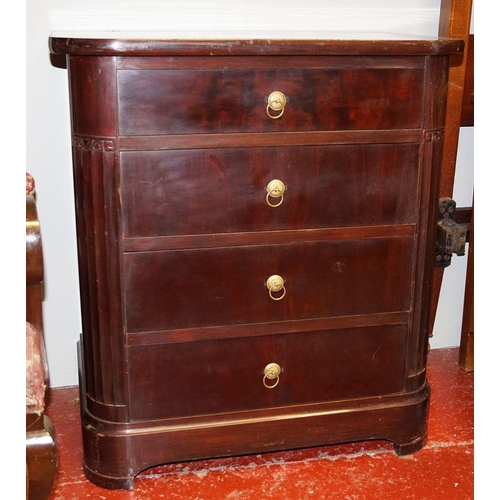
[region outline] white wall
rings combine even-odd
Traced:
[[[466,275],[468,244],[466,244],[466,255],[462,257],[453,256],[451,266],[445,270],[440,295],[434,328],[434,335],[430,342],[431,347],[435,348],[459,345],[462,324],[463,304],[465,288],[464,287]],[[458,207],[472,206],[473,187],[474,137],[474,127],[461,127],[460,132],[455,177],[455,182],[453,194],[453,198],[456,202]]]
[[[44,322],[51,386],[74,385],[78,383],[77,376],[76,343],[81,330],[77,266],[73,187],[71,161],[68,89],[66,71],[52,66],[48,49],[48,38],[52,28],[49,15],[55,4],[52,0],[28,0],[26,18],[27,41],[26,94],[26,170],[35,177],[37,206],[41,225],[45,272],[45,299],[43,304]]]
[[[304,36],[333,30],[367,32],[382,32],[433,36],[437,34],[440,0],[332,0],[328,2],[323,0],[254,0],[250,2],[242,0],[185,0],[181,2],[154,0],[145,1],[105,0],[27,0],[26,133],[26,169],[36,177],[38,210],[41,222],[45,264],[45,287],[44,318],[51,386],[57,387],[77,384],[76,345],[81,329],[73,199],[70,140],[69,103],[66,71],[51,65],[48,48],[48,37],[52,31],[89,29],[184,30],[193,37],[201,29],[210,29],[215,37],[223,31],[252,31],[261,36],[272,37],[278,32],[289,31],[292,36]],[[463,289],[466,259],[454,257],[452,266],[446,270],[432,347],[455,346],[459,344],[463,296],[456,291]],[[463,132],[461,151],[465,157],[460,164],[457,182],[457,205],[470,205],[472,189],[472,128]]]

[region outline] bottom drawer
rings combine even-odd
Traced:
[[[295,404],[374,396],[401,392],[404,388],[407,330],[405,325],[391,325],[339,330],[292,333],[242,338],[129,347],[129,371],[131,416],[133,420],[155,419],[236,411]],[[279,378],[265,378],[264,369],[270,362],[280,366]]]

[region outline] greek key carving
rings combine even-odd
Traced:
[[[104,138],[88,138],[73,136],[73,146],[79,148],[86,150],[102,152],[103,151],[114,151],[115,147],[114,139]]]
[[[424,130],[423,133],[423,138],[424,142],[428,142],[439,141],[443,139],[444,133],[444,129],[436,129],[432,130]]]

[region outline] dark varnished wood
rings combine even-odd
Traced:
[[[121,154],[121,183],[123,228],[124,237],[146,237],[171,235],[306,228],[416,223],[416,208],[419,144],[392,145],[338,146],[332,147],[289,147],[206,149],[180,151],[129,152]],[[283,201],[279,207],[273,208],[266,203],[266,186],[272,179],[280,179],[287,185]],[[277,204],[279,200],[271,198],[272,204]]]
[[[385,326],[347,330],[300,332],[291,335],[286,333],[252,338],[238,338],[201,342],[175,343],[131,348],[130,380],[138,392],[131,405],[131,419],[137,420],[211,414],[296,404],[303,404],[362,397],[367,397],[401,392],[405,385],[405,351],[407,339],[404,325],[395,325],[389,328]],[[264,367],[271,362],[277,362],[282,369],[279,382],[272,391],[263,385]],[[172,360],[165,366],[164,359]]]
[[[26,319],[43,335],[43,317],[42,312],[43,288],[44,269],[42,243],[40,225],[35,199],[33,195],[27,195],[26,198]]]
[[[474,207],[472,207],[472,211],[470,219],[470,224],[471,222],[466,277],[466,284],[464,298],[464,306],[463,313],[461,337],[459,355],[459,363],[462,368],[466,370],[474,370],[474,255]]]
[[[414,313],[410,335],[409,348],[408,352],[414,354],[408,361],[410,375],[416,376],[424,371],[429,347],[428,338],[431,332],[428,321],[430,302],[429,289],[434,269],[436,225],[438,205],[438,187],[442,155],[442,151],[445,134],[445,106],[447,91],[447,80],[448,60],[443,57],[427,58],[427,76],[424,93],[422,116],[423,128],[428,131],[423,134],[421,157],[422,163],[419,206],[420,214],[420,221],[419,232],[421,237],[417,241],[417,249],[415,262],[416,290],[418,290],[414,298]]]
[[[352,315],[409,310],[412,268],[405,265],[413,260],[413,237],[389,239],[383,238],[326,242],[313,242],[283,245],[246,246],[218,249],[136,253],[126,254],[123,259],[124,285],[127,332],[151,331],[190,327],[255,323],[340,315]],[[285,281],[286,295],[281,301],[274,301],[269,296],[265,281],[273,274],[281,275]]]
[[[175,250],[197,248],[203,248],[232,247],[250,245],[282,244],[315,241],[324,241],[369,238],[374,237],[403,236],[415,235],[416,228],[414,224],[385,225],[306,229],[291,229],[287,230],[217,233],[193,234],[174,236],[141,237],[133,238],[124,238],[122,242],[122,250],[132,252],[154,250]]]
[[[474,126],[474,34],[469,34],[467,41],[468,49],[467,53],[466,70],[464,84],[462,103],[462,111],[460,125],[463,126]]]
[[[407,324],[410,316],[410,311],[399,311],[395,312],[353,315],[315,318],[298,319],[260,323],[221,325],[190,328],[180,328],[173,330],[165,330],[145,332],[135,332],[127,333],[127,345],[132,346],[158,344],[168,342],[189,342],[203,340],[261,336],[285,332],[309,332],[321,329],[339,329],[398,324]]]
[[[461,51],[462,43],[448,40],[356,41],[208,41],[69,39],[51,38],[52,52],[68,54],[72,105],[74,166],[83,323],[80,357],[85,471],[91,480],[107,488],[133,488],[134,476],[149,466],[170,461],[266,451],[362,439],[382,438],[394,441],[397,454],[416,452],[425,442],[429,392],[425,377],[434,221],[444,126],[448,56]],[[289,98],[282,118],[272,121],[265,113],[267,95],[277,89]],[[271,209],[265,201],[267,183],[277,177],[287,185],[282,206]],[[274,273],[285,278],[286,296],[278,302],[270,299],[265,280]],[[264,365],[278,362],[284,369],[277,388],[267,389],[262,383]]]
[[[27,285],[38,284],[43,281],[44,273],[42,247],[40,227],[35,200],[32,195],[27,195],[26,198],[26,281]]]
[[[122,33],[110,32],[106,37],[97,38],[57,35],[50,37],[49,46],[52,53],[59,54],[106,56],[128,55],[133,56],[162,56],[166,54],[177,56],[193,55],[210,56],[222,55],[226,56],[245,55],[280,55],[284,56],[303,55],[341,55],[345,56],[370,55],[417,55],[458,54],[464,49],[460,40],[430,39],[423,37],[396,37],[392,39],[359,39],[360,33],[353,33],[352,36],[336,37],[334,33],[332,39],[304,40],[285,39],[281,40],[276,39],[220,40],[215,39],[195,40],[159,38],[155,39],[151,38],[145,39],[135,38],[133,33]]]
[[[119,249],[119,221],[117,214],[119,200],[115,172],[115,145],[112,137],[116,132],[116,117],[111,104],[116,100],[116,72],[114,58],[97,59],[77,56],[69,61],[70,85],[72,101],[73,158],[76,212],[84,215],[77,218],[81,308],[86,358],[88,395],[100,408],[97,414],[111,418],[126,418],[126,381],[120,376],[125,358],[122,334],[121,305],[119,294],[120,267],[116,256]]]
[[[43,404],[37,411],[27,407],[26,416],[26,500],[44,500],[49,497],[58,468],[58,449],[56,435],[52,422],[45,414]],[[46,378],[45,383],[48,383],[48,371],[45,350],[43,316],[42,309],[44,272],[42,238],[40,224],[34,195],[26,195],[26,322],[33,326],[39,337],[40,358]],[[33,360],[27,358],[26,363],[27,370],[26,378],[27,384],[32,382],[32,376],[28,371],[33,369]]]
[[[359,130],[355,131],[341,130],[297,132],[242,133],[220,134],[212,134],[208,133],[192,135],[178,135],[172,134],[148,136],[129,136],[117,138],[117,147],[123,151],[146,151],[174,149],[179,150],[185,149],[237,147],[271,147],[281,143],[288,146],[335,145],[355,144],[420,143],[422,133],[421,129],[405,129],[403,130]]]
[[[58,449],[56,435],[54,428],[50,419],[46,415],[41,415],[38,420],[43,428],[39,429],[27,428],[26,437],[26,459],[27,481],[27,500],[45,500],[49,498],[54,482],[55,477],[58,471]]]
[[[119,135],[142,135],[196,133],[265,132],[316,130],[402,129],[418,127],[423,75],[422,68],[364,68],[361,56],[357,61],[358,67],[348,69],[336,68],[335,61],[325,60],[322,68],[282,68],[279,59],[275,59],[275,67],[267,69],[234,69],[220,68],[188,70],[121,70],[118,75],[119,103]],[[265,111],[268,96],[277,89],[285,94],[287,102],[283,116],[278,120],[270,120]]]
[[[219,456],[229,456],[244,453],[248,454],[353,441],[384,438],[394,442],[396,452],[402,455],[416,452],[424,445],[427,434],[427,416],[429,404],[429,387],[425,381],[418,389],[399,394],[365,398],[362,405],[353,406],[347,401],[286,406],[241,412],[149,421],[146,433],[143,421],[115,424],[97,420],[90,415],[83,400],[84,470],[90,480],[105,488],[133,489],[135,473],[167,461],[182,461]],[[299,432],[293,423],[294,419],[301,423]],[[93,429],[99,425],[99,436]]]

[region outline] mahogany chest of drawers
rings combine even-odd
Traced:
[[[54,38],[49,41],[52,53],[67,55],[70,87],[74,171],[83,332],[79,347],[85,473],[90,480],[108,488],[133,488],[135,475],[148,467],[167,462],[313,446],[357,440],[384,439],[393,440],[397,454],[413,453],[425,444],[429,395],[425,372],[428,343],[428,303],[435,244],[437,195],[443,136],[449,55],[461,52],[461,42],[450,40],[349,41],[323,40],[228,41]]]

